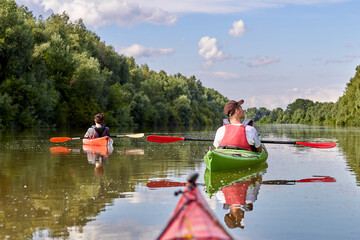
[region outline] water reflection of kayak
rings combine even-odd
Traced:
[[[83,139],[83,149],[88,155],[100,155],[108,157],[107,156],[112,153],[113,149],[113,141],[110,137],[106,136],[105,137],[90,139]]]
[[[213,149],[208,151],[204,158],[205,163],[208,169],[213,172],[226,170],[233,169],[245,168],[249,167],[263,163],[267,160],[268,153],[264,145],[262,145],[263,152],[259,153],[246,150],[232,149]]]
[[[236,182],[245,181],[257,175],[262,175],[265,173],[267,166],[267,162],[248,168],[237,170],[231,170],[216,172],[212,172],[208,169],[205,170],[204,177],[207,192],[210,197],[215,193],[225,187],[231,185]]]
[[[178,203],[165,228],[158,239],[223,239],[221,240],[233,239],[222,226],[202,196],[195,182],[199,174],[190,175],[183,191],[179,191],[182,195]]]
[[[52,147],[50,148],[50,152],[53,154],[68,154],[72,152],[74,150],[72,149],[68,149],[70,148],[59,146],[55,146],[57,147]]]
[[[83,150],[88,154],[95,154],[93,155],[99,154],[103,156],[107,156],[111,154],[113,151],[113,147],[114,146],[110,145],[106,147],[101,146],[83,145]]]

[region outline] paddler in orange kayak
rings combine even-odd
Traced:
[[[88,129],[84,136],[85,137],[90,139],[102,137],[106,136],[110,136],[110,129],[103,124],[104,120],[104,115],[103,113],[99,113],[95,115],[94,118],[95,125],[94,125]]]

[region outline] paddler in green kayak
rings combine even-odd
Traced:
[[[94,118],[95,125],[94,125],[88,129],[84,136],[85,138],[89,138],[90,139],[108,136],[110,136],[110,129],[103,124],[104,120],[104,115],[103,113],[99,113],[95,115]]]
[[[228,116],[230,124],[226,124],[219,128],[216,133],[213,145],[217,148],[240,148],[255,152],[262,152],[262,147],[257,130],[251,125],[252,120],[247,120],[241,123],[241,119],[245,118],[243,109],[241,105],[245,102],[242,100],[238,101],[232,100],[225,105],[224,110],[225,115]]]

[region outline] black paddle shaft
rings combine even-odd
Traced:
[[[188,140],[189,141],[214,141],[214,139],[204,138],[189,138],[186,137],[185,136],[184,141]]]
[[[267,143],[284,144],[294,144],[294,145],[298,142],[294,141],[283,141],[267,140],[261,140],[262,143]],[[188,140],[186,141],[214,141],[214,139],[206,138],[189,138],[185,137],[184,140],[184,141]]]
[[[268,143],[283,144],[294,144],[294,145],[298,143],[295,141],[283,141],[267,140],[261,140],[262,143]]]

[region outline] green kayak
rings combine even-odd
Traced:
[[[263,163],[267,160],[268,153],[263,143],[262,146],[263,152],[259,153],[246,150],[230,149],[213,149],[208,151],[204,158],[205,163],[207,167],[211,172],[227,170],[232,169],[244,168],[249,167]]]
[[[265,174],[267,167],[267,162],[247,168],[231,170],[220,171],[216,172],[212,172],[208,169],[206,169],[204,175],[204,179],[206,186],[206,191],[210,198],[214,193],[215,193],[223,188],[231,185],[236,182],[242,181],[246,181],[254,177]]]

